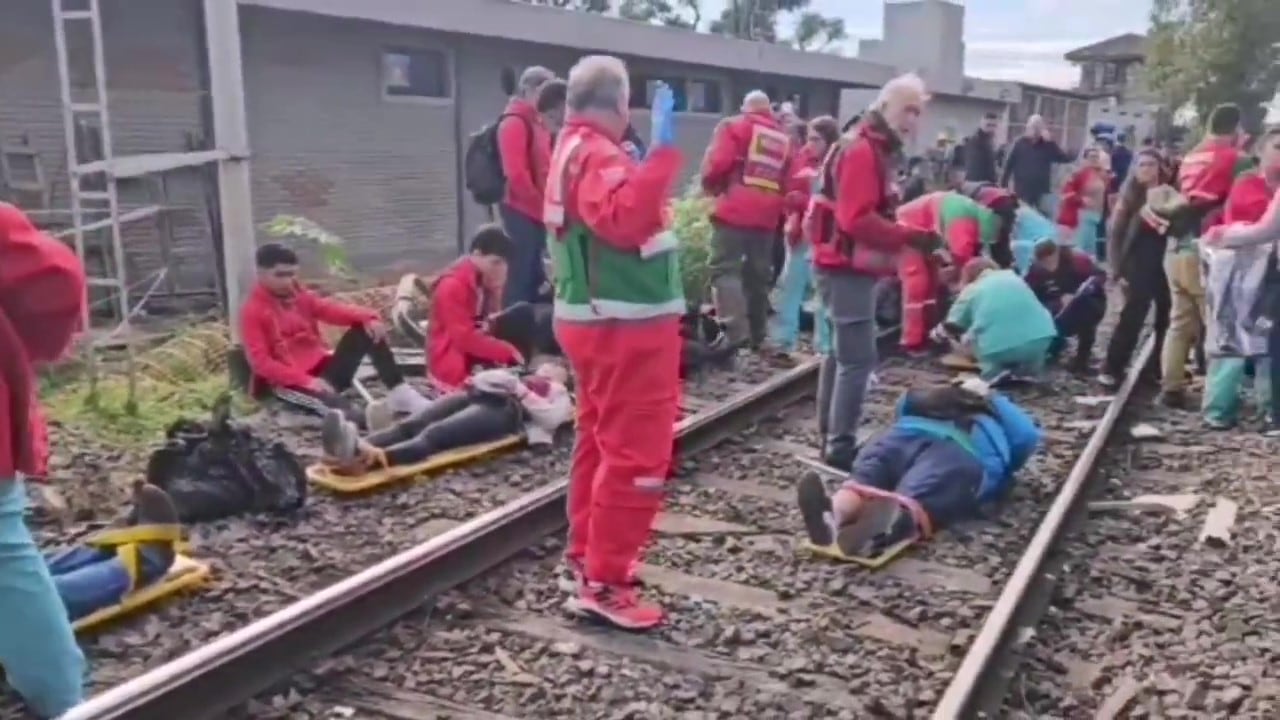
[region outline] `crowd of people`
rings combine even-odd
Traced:
[[[323,418],[318,434],[327,465],[342,475],[417,464],[443,451],[516,435],[541,444],[575,420],[565,563],[573,611],[634,631],[657,626],[664,610],[643,596],[635,572],[669,480],[682,377],[693,356],[796,350],[804,299],[814,293],[814,348],[823,356],[817,402],[821,461],[848,477],[833,494],[816,474],[798,479],[798,503],[811,542],[849,554],[872,552],[904,539],[925,538],[1006,493],[1042,436],[1030,415],[994,388],[1010,377],[1035,378],[1075,344],[1069,370],[1088,373],[1109,286],[1118,284],[1123,305],[1098,381],[1113,388],[1124,374],[1151,306],[1161,359],[1143,372],[1160,376],[1163,403],[1181,408],[1186,400],[1187,362],[1201,342],[1210,367],[1203,408],[1208,425],[1225,429],[1238,421],[1241,384],[1248,373],[1264,391],[1279,368],[1267,358],[1280,348],[1280,280],[1275,247],[1280,234],[1280,131],[1264,133],[1252,159],[1240,138],[1240,109],[1222,105],[1209,120],[1207,138],[1179,162],[1149,146],[1126,158],[1121,145],[1088,147],[1052,205],[1051,167],[1070,160],[1036,117],[1000,159],[991,115],[964,145],[963,162],[939,182],[901,150],[928,108],[923,80],[911,74],[890,81],[864,113],[841,127],[832,116],[804,121],[759,90],[745,95],[739,112],[719,123],[698,171],[701,189],[711,197],[713,314],[687,306],[668,205],[683,170],[675,95],[663,84],[650,89],[650,137],[641,139],[631,124],[629,70],[618,57],[589,56],[561,79],[540,66],[506,79],[512,100],[487,134],[501,187],[493,223],[474,230],[467,253],[428,282],[428,392],[405,381],[378,312],[322,298],[299,281],[299,257],[283,244],[263,244],[257,251],[259,278],[238,319],[256,394]],[[17,208],[0,204],[0,344],[14,351],[0,354],[0,551],[0,609],[5,610],[0,656],[10,681],[39,712],[54,716],[78,700],[83,662],[68,623],[162,574],[174,556],[172,507],[156,487],[137,488],[139,532],[127,536],[125,552],[94,551],[45,562],[24,523],[22,479],[42,477],[47,450],[35,400],[34,367],[58,358],[74,336],[86,296],[83,271],[71,250],[35,230]],[[946,350],[972,364],[978,376],[906,394],[892,428],[860,447],[856,437],[877,355],[877,296],[885,281],[902,283],[902,350],[925,358]],[[364,362],[372,364],[384,396],[362,406],[349,393]],[[1276,432],[1276,396],[1267,394],[1270,432]],[[342,330],[336,345],[324,341],[322,324]]]

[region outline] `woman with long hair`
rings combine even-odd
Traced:
[[[809,198],[820,179],[823,163],[831,147],[838,141],[840,134],[834,117],[824,116],[812,120],[808,125],[805,144],[799,154],[791,184],[793,189],[785,216],[783,233],[787,246],[786,257],[780,278],[782,283],[781,295],[773,328],[774,340],[783,351],[790,352],[796,349],[802,304],[813,282],[811,247],[802,232],[802,218],[809,205]],[[815,346],[820,353],[828,353],[830,342],[829,327],[819,308],[814,317]]]
[[[1109,343],[1099,383],[1109,389],[1116,387],[1127,369],[1149,310],[1155,305],[1154,329],[1157,347],[1144,371],[1158,374],[1160,352],[1169,325],[1171,298],[1163,263],[1170,224],[1151,210],[1177,201],[1177,192],[1166,184],[1161,157],[1152,149],[1144,149],[1135,155],[1128,178],[1122,187],[1116,208],[1111,217],[1107,254],[1111,264],[1113,280],[1119,282],[1124,292],[1124,301],[1118,322]]]
[[[1104,154],[1097,146],[1084,149],[1079,166],[1066,181],[1062,189],[1058,208],[1057,223],[1062,230],[1059,238],[1062,242],[1086,253],[1094,260],[1098,260],[1097,239],[1110,176]]]

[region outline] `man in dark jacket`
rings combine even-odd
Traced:
[[[1055,360],[1062,352],[1068,339],[1074,336],[1077,340],[1077,352],[1069,367],[1072,372],[1084,373],[1088,370],[1098,327],[1106,312],[1105,272],[1086,254],[1066,246],[1060,246],[1052,239],[1043,239],[1035,246],[1033,263],[1026,273],[1024,279],[1040,301],[1054,316],[1058,334],[1049,350],[1050,358]]]
[[[988,112],[984,116],[978,129],[965,140],[962,156],[964,161],[965,181],[995,183],[997,179],[994,136],[999,121],[995,113]]]
[[[1045,215],[1052,217],[1052,209],[1046,202],[1050,196],[1052,168],[1053,164],[1070,162],[1071,158],[1058,146],[1047,129],[1040,115],[1032,115],[1027,122],[1025,135],[1014,142],[1009,152],[1000,181],[1001,186],[1009,187],[1012,178],[1012,189],[1021,200]]]

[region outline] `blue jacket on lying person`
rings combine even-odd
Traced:
[[[849,478],[830,499],[817,473],[802,478],[797,494],[811,542],[822,547],[836,544],[845,556],[875,556],[905,540],[929,538],[939,529],[976,515],[980,505],[1006,497],[1017,474],[1041,442],[1042,432],[1032,417],[1009,398],[992,390],[975,377],[957,386],[951,385],[908,391],[899,401],[893,427],[868,442],[856,456]]]

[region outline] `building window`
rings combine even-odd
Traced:
[[[1118,63],[1112,62],[1104,63],[1103,70],[1103,84],[1106,86],[1116,85],[1124,82],[1124,68]]]
[[[719,115],[723,112],[724,104],[723,89],[718,81],[706,79],[697,79],[689,80],[677,77],[648,75],[635,75],[631,79],[630,107],[634,109],[647,109],[651,107],[658,82],[666,83],[672,90],[674,97],[674,111],[679,112],[703,113]]]
[[[723,107],[723,97],[720,83],[713,80],[689,80],[687,92],[688,99],[688,111],[696,113],[721,114]]]
[[[383,52],[383,93],[390,98],[449,98],[450,94],[447,54],[442,51],[419,49],[398,49]]]

